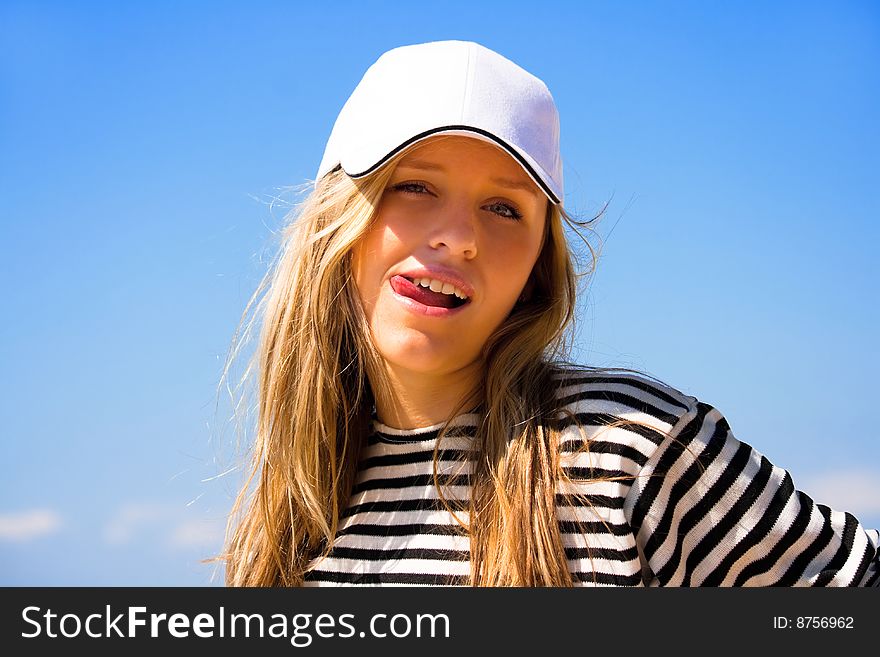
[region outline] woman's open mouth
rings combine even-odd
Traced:
[[[397,275],[390,278],[390,285],[395,295],[407,302],[407,306],[418,313],[433,316],[443,316],[451,314],[470,304],[470,298],[461,298],[454,290],[446,293],[433,289],[425,284],[429,281],[425,279],[413,280],[403,276]]]

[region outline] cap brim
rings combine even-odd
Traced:
[[[347,175],[354,179],[367,176],[380,168],[397,154],[415,144],[439,134],[449,134],[473,137],[500,147],[516,160],[533,181],[545,194],[553,204],[561,204],[561,195],[554,185],[551,177],[532,158],[512,144],[483,129],[464,125],[449,125],[430,129],[420,133],[386,151],[378,160],[375,155],[375,149],[363,150],[343,157],[340,164]]]

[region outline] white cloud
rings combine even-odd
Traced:
[[[857,517],[880,514],[880,472],[863,469],[851,469],[834,471],[801,478],[795,485],[812,497],[816,502],[827,505],[836,511],[847,511]]]
[[[152,543],[173,551],[183,551],[195,548],[219,550],[222,544],[225,527],[225,519],[210,519],[197,516],[196,510],[185,506],[144,502],[122,504],[104,527],[103,536],[107,544],[114,546],[125,546],[136,541]]]
[[[224,537],[225,526],[224,522],[205,520],[185,520],[178,524],[173,530],[169,538],[169,546],[183,549],[213,547],[218,550],[221,545]]]
[[[62,523],[61,518],[55,511],[47,509],[34,509],[30,510],[12,513],[0,514],[0,540],[19,542],[27,541],[57,532],[60,528]]]
[[[169,512],[168,508],[160,504],[148,503],[128,503],[120,507],[104,528],[103,537],[108,544],[118,546],[130,543],[143,531],[162,524],[164,519],[168,516]]]

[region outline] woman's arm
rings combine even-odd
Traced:
[[[642,468],[627,497],[624,508],[636,538],[644,569],[645,584],[656,586],[880,586],[880,536],[876,530],[867,530],[849,513],[834,511],[795,488],[789,473],[771,463],[766,457],[734,437],[726,420],[716,409],[693,398],[693,405]]]

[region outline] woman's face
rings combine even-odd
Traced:
[[[417,373],[441,375],[455,372],[477,361],[483,345],[496,328],[505,321],[528,280],[543,243],[548,199],[515,161],[501,149],[475,138],[447,136],[427,140],[415,146],[400,160],[384,192],[372,227],[353,251],[353,273],[377,350],[390,365]],[[457,293],[466,293],[467,301],[463,304]]]

